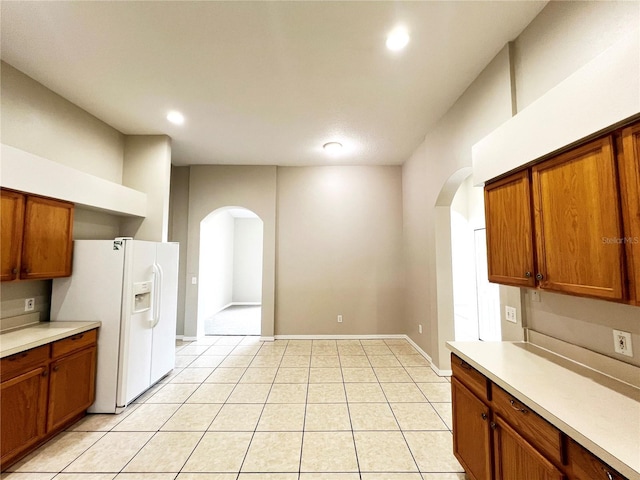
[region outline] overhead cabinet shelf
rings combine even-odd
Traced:
[[[485,191],[489,280],[495,283],[544,289],[569,294],[639,304],[640,250],[639,162],[640,124],[588,143],[487,185]]]

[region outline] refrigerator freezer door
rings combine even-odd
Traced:
[[[117,397],[117,404],[119,408],[125,406],[150,387],[152,331],[152,309],[137,311],[134,290],[134,284],[142,282],[155,282],[153,270],[156,252],[156,242],[126,240],[126,252],[124,276],[122,324],[122,329],[119,371],[120,379]],[[150,300],[152,306],[154,301],[153,296]],[[150,290],[155,293],[154,285]]]
[[[175,243],[158,243],[156,247],[156,260],[160,281],[155,285],[160,295],[155,304],[157,309],[154,315],[158,315],[158,320],[153,330],[153,337],[151,371],[151,385],[175,368],[175,346],[177,311],[178,263],[179,244]]]
[[[121,329],[121,304],[123,284],[124,246],[115,246],[113,241],[91,240],[74,241],[73,264],[73,276],[53,280],[51,308],[51,321],[78,321],[89,320],[102,322],[98,335],[96,387],[96,401],[87,411],[94,413],[116,413],[116,395],[118,380],[118,357]]]

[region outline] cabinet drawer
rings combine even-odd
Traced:
[[[569,440],[568,455],[573,480],[625,480],[625,478],[607,465],[587,450],[572,440]]]
[[[564,457],[562,450],[562,435],[560,431],[541,417],[532,411],[525,405],[516,398],[498,387],[494,385],[492,392],[492,402],[494,411],[504,418],[513,427],[536,448],[542,452],[551,461],[559,465],[563,464]]]
[[[53,345],[52,358],[57,358],[79,349],[95,344],[97,337],[97,330],[95,329],[81,333],[80,333],[66,339],[57,341]]]
[[[43,346],[35,348],[6,357],[1,359],[0,364],[0,377],[2,381],[12,378],[37,365],[46,363],[49,358],[50,345],[43,345]]]
[[[488,402],[488,381],[486,377],[471,366],[466,362],[452,353],[451,362],[453,376],[466,386],[470,390],[483,400],[484,402]]]

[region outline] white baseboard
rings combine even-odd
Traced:
[[[197,341],[198,339],[198,337],[194,337],[181,335],[176,335],[176,340],[187,341]]]
[[[260,341],[267,342],[271,342],[275,341],[276,338],[273,336],[261,336],[260,339]]]
[[[260,302],[233,302],[228,306],[260,306],[263,304]]]

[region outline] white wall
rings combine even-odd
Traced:
[[[185,295],[188,278],[186,265],[187,261],[188,227],[189,180],[189,167],[171,167],[170,194],[169,223],[169,241],[180,243],[179,256],[177,326],[177,335],[184,335]]]
[[[221,310],[232,302],[234,275],[234,219],[227,211],[221,210],[210,214],[201,222],[200,229],[199,281],[198,294],[198,318],[207,319]]]
[[[233,282],[232,303],[260,303],[262,294],[262,272],[263,222],[258,218],[234,218],[234,227],[233,268]]]

